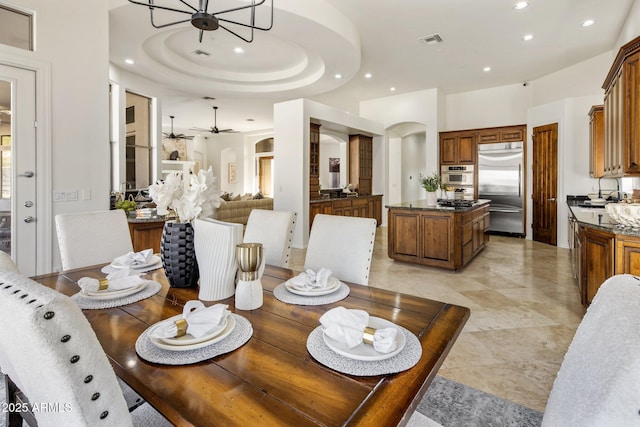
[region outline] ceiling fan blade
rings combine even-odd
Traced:
[[[220,133],[238,133],[238,131],[234,131],[233,129],[222,129],[224,130],[219,130]]]

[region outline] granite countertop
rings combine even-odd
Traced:
[[[489,204],[491,200],[485,199],[478,199],[472,206],[468,207],[462,207],[432,206],[426,206],[426,200],[419,200],[408,202],[403,202],[398,204],[386,205],[385,208],[396,209],[416,210],[431,211],[465,212],[471,211],[483,205]]]
[[[158,216],[150,218],[137,218],[128,216],[127,219],[129,223],[150,223],[161,222],[165,222],[165,218],[162,216]]]
[[[585,196],[567,196],[567,203],[575,219],[583,226],[597,229],[614,234],[634,236],[640,236],[640,228],[634,228],[620,225],[607,214],[604,205],[597,207],[582,207],[578,205],[584,204],[589,199]]]
[[[325,202],[334,201],[345,200],[361,198],[375,197],[380,196],[384,196],[381,194],[374,194],[370,195],[363,195],[347,197],[348,196],[342,197],[338,197],[319,199],[314,199],[309,201],[310,204]]]

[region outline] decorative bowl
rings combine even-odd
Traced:
[[[627,203],[610,203],[605,206],[605,208],[611,219],[622,225],[636,228],[640,228],[640,203],[635,203],[631,204]]]

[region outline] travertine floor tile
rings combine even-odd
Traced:
[[[387,257],[387,227],[378,227],[370,275],[370,285],[468,307],[471,309],[471,317],[440,370],[442,376],[538,410],[543,411],[554,380],[568,346],[585,311],[580,302],[579,294],[572,275],[568,250],[518,238],[491,236],[489,245],[462,271],[454,272],[393,261]],[[304,250],[293,249],[291,268],[300,272],[304,263]]]

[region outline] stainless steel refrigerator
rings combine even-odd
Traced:
[[[525,236],[524,221],[524,187],[523,142],[519,142],[478,144],[478,195],[480,199],[491,199],[490,210],[490,232],[521,236]]]

